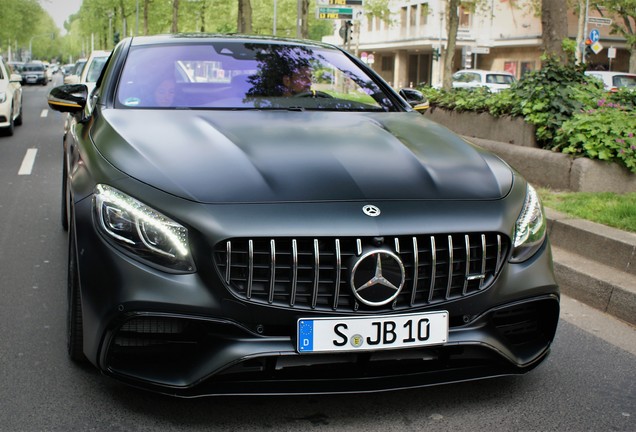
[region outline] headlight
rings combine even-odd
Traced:
[[[195,268],[190,252],[187,229],[169,218],[118,190],[109,186],[101,184],[95,188],[94,206],[95,216],[100,231],[117,244],[137,257],[168,269],[183,272],[193,272]]]
[[[513,246],[511,262],[521,262],[526,260],[533,256],[543,243],[546,236],[546,221],[540,200],[534,188],[528,183],[524,205],[516,222],[513,240]]]
[[[0,103],[4,103],[7,99],[6,98],[6,92],[0,92]]]

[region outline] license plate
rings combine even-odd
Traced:
[[[392,349],[436,345],[446,343],[448,336],[448,314],[445,310],[437,312],[402,315],[362,317],[299,319],[297,325],[298,344],[297,349],[299,353]]]

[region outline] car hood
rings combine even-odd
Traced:
[[[100,152],[113,166],[140,181],[174,195],[205,203],[271,202],[359,200],[410,200],[433,199],[492,200],[506,196],[514,178],[511,169],[497,157],[472,145],[416,112],[382,113],[287,111],[217,111],[104,109],[91,129],[92,139]]]

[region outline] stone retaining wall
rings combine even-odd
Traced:
[[[473,137],[508,143],[526,147],[537,147],[536,140],[535,127],[527,123],[520,117],[513,117],[507,116],[495,117],[488,113],[458,112],[432,107],[423,113],[425,116],[438,123],[443,125],[457,133],[464,136]]]

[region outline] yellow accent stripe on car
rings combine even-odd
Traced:
[[[53,101],[48,101],[49,104],[57,105],[59,106],[74,107],[81,108],[81,105],[77,104],[61,102]]]

